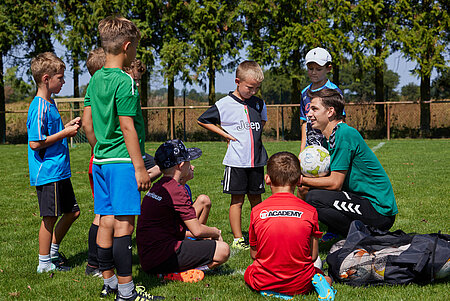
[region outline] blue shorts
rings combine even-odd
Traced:
[[[132,163],[114,163],[110,164],[99,165],[93,164],[92,170],[94,183],[94,210],[95,214],[106,215],[140,215],[141,194],[138,190],[135,175],[135,170]]]

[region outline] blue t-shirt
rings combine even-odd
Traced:
[[[327,80],[327,82],[321,87],[317,89],[311,89],[311,87],[312,83],[303,89],[301,93],[300,110],[300,119],[306,121],[307,121],[307,117],[306,116],[310,109],[310,105],[311,99],[307,95],[307,91],[310,90],[313,92],[319,91],[325,88],[334,89],[338,91],[341,95],[343,95],[342,91],[333,83],[329,80]],[[345,111],[344,109],[343,115],[345,116]]]
[[[70,160],[67,139],[65,138],[45,148],[33,151],[28,143],[28,158],[30,178],[30,182],[31,186],[38,186],[62,180],[71,177]],[[41,141],[52,135],[57,133],[64,129],[60,114],[53,100],[51,103],[40,97],[36,96],[31,103],[28,111],[27,124],[28,141]]]

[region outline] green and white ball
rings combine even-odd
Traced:
[[[304,176],[309,177],[319,177],[327,175],[329,173],[330,161],[330,156],[328,150],[321,146],[317,145],[312,145],[307,147],[300,153],[299,158],[301,167],[301,171]]]

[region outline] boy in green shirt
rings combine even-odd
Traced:
[[[106,58],[105,66],[96,72],[90,81],[85,98],[85,107],[90,107],[83,116],[88,126],[84,128],[91,144],[95,144],[92,170],[94,183],[94,211],[101,216],[97,237],[99,267],[103,274],[104,282],[101,297],[117,292],[116,301],[129,300],[143,300],[163,299],[148,294],[140,290],[136,291],[132,278],[132,243],[131,236],[134,230],[135,216],[140,214],[140,191],[145,191],[149,189],[151,182],[143,161],[145,136],[143,119],[136,84],[131,76],[124,72],[123,68],[129,66],[136,56],[136,50],[141,34],[133,22],[121,17],[109,17],[99,22],[99,32]]]
[[[301,185],[311,188],[306,196],[306,201],[317,209],[320,221],[328,226],[327,240],[337,237],[336,233],[346,237],[351,221],[359,220],[368,225],[384,230],[390,229],[395,221],[395,216],[398,212],[392,186],[386,173],[379,161],[357,130],[342,122],[343,118],[344,102],[342,95],[335,89],[324,89],[316,92],[308,92],[311,99],[311,107],[308,113],[313,128],[321,130],[327,140],[325,144],[331,155],[330,172],[328,176],[316,178],[302,178]]]

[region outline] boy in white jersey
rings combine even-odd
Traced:
[[[264,167],[267,162],[268,156],[261,139],[262,131],[267,119],[267,110],[264,102],[255,96],[264,78],[263,70],[255,61],[244,61],[237,68],[235,81],[237,86],[236,90],[220,100],[201,115],[198,119],[199,125],[225,138],[228,142],[228,148],[223,163],[225,167],[223,186],[223,192],[231,195],[231,202],[229,214],[230,224],[234,237],[233,248],[249,250],[249,245],[244,240],[241,228],[241,211],[246,193],[252,208],[261,202],[261,194],[265,192],[264,185]]]

